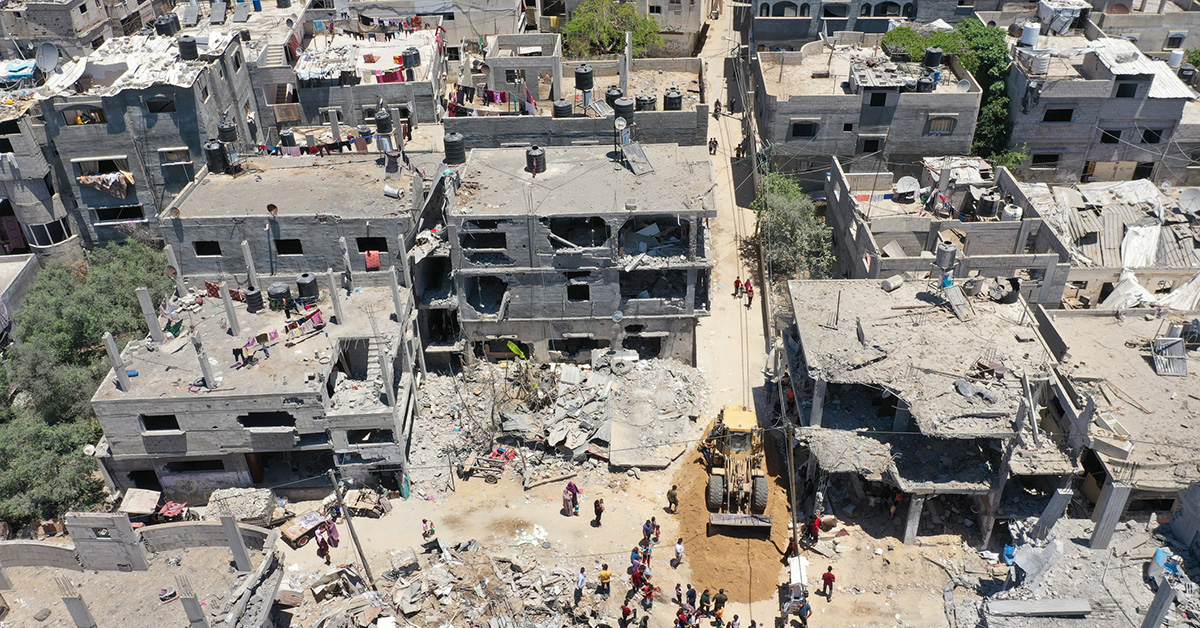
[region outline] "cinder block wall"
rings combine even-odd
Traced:
[[[586,117],[554,118],[543,116],[496,116],[492,117],[456,117],[444,119],[445,131],[449,133],[461,133],[464,137],[466,148],[499,148],[507,145],[534,144],[548,146],[583,144],[611,145],[613,138],[613,124],[610,119]],[[637,126],[636,139],[644,144],[675,143],[682,145],[704,145],[707,141],[708,105],[698,105],[695,111],[643,111],[634,113],[634,122]]]
[[[131,526],[128,516],[124,514],[82,513],[68,513],[64,518],[67,530],[75,542],[77,555],[84,568],[100,570],[127,570],[144,571],[149,569],[144,550],[138,537]]]
[[[147,550],[156,553],[194,547],[228,547],[228,540],[220,522],[206,522],[185,522],[155,525],[143,528],[139,531],[139,535]],[[265,528],[239,523],[240,534],[249,549],[263,549],[267,544],[268,539],[272,537],[272,531]]]
[[[17,567],[24,566],[69,569],[79,571],[83,570],[74,547],[35,541],[5,541],[0,543],[0,565],[7,567]]]

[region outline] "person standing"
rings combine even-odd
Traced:
[[[643,542],[648,545],[650,541],[651,537],[653,533],[653,526],[650,520],[646,520],[642,528],[643,536]]]
[[[570,484],[564,488],[562,496],[563,502],[563,510],[562,508],[563,515],[568,517],[572,516],[574,495],[570,489]]]
[[[435,528],[433,522],[426,519],[422,519],[422,523],[423,529],[422,535],[424,539],[428,540],[436,536]]]
[[[821,593],[826,596],[828,601],[832,601],[832,595],[836,578],[832,570],[832,566],[828,566],[827,571],[822,576],[822,580],[823,584]]]
[[[683,604],[683,591],[681,583],[677,583],[675,587],[675,599],[676,603],[682,606]]]
[[[674,567],[677,568],[682,564],[684,553],[684,548],[683,539],[679,538],[675,545],[675,552]]]
[[[577,606],[580,603],[586,586],[586,581],[585,568],[581,567],[576,579],[576,587],[574,595],[574,601]]]
[[[744,287],[747,298],[747,303],[746,305],[747,309],[751,308],[753,303],[754,295],[754,290],[750,280],[748,279],[745,283]]]
[[[612,572],[607,564],[603,564],[598,575],[599,584],[597,588],[597,594],[606,599],[610,595],[611,589],[611,584]]]
[[[622,626],[628,626],[630,621],[636,618],[636,610],[628,606],[628,602],[624,604],[620,607],[621,614],[621,620]]]
[[[685,594],[687,605],[694,608],[696,605],[697,595],[697,591],[690,582],[687,586],[687,590]]]
[[[705,589],[700,596],[699,601],[699,611],[702,616],[705,616],[710,614],[711,599],[709,590]]]
[[[734,286],[734,294],[735,298],[740,298],[742,291],[742,282],[740,276],[735,279]]]
[[[728,628],[740,628],[740,623],[739,616],[735,614],[728,624],[727,623]]]
[[[661,532],[660,526],[657,522],[655,517],[651,517],[653,543],[658,544],[660,540]]]
[[[800,620],[801,628],[808,628],[808,620],[812,613],[812,608],[806,598],[796,612]]]
[[[679,505],[677,493],[677,485],[672,485],[671,489],[667,492],[666,496],[668,504],[667,508],[669,513],[678,514],[678,505]]]
[[[579,497],[581,493],[580,489],[575,485],[573,481],[569,481],[567,485],[566,490],[571,493],[571,506],[567,513],[567,516],[579,516]]]
[[[728,598],[724,592],[723,588],[719,590],[717,595],[712,598],[714,608],[714,612],[722,610],[726,604],[728,600]]]
[[[594,503],[595,524],[597,527],[601,526],[601,521],[602,515],[605,509],[603,499],[597,499]]]

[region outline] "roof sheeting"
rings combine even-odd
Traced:
[[[1091,47],[1097,54],[1101,62],[1115,75],[1153,75],[1153,79],[1148,94],[1148,98],[1165,99],[1193,99],[1198,96],[1194,91],[1181,81],[1166,63],[1151,59],[1144,54],[1131,42],[1125,39],[1107,38],[1092,42]]]

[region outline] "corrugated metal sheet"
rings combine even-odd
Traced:
[[[1155,369],[1158,375],[1183,376],[1188,375],[1187,362],[1183,338],[1160,337],[1153,340],[1153,358]]]
[[[1107,38],[1092,42],[1092,46],[1102,63],[1117,75],[1154,75],[1147,97],[1159,99],[1192,99],[1197,97],[1196,93],[1179,79],[1165,62],[1153,60],[1142,54],[1133,43],[1125,39]]]

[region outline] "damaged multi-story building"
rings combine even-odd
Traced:
[[[442,237],[449,245],[445,256],[429,255],[415,266],[415,286],[422,310],[439,330],[461,331],[461,344],[470,356],[511,355],[510,342],[537,360],[586,360],[595,352],[621,348],[638,351],[643,356],[670,357],[694,363],[696,319],[709,313],[711,258],[707,220],[715,215],[711,165],[704,147],[661,144],[637,146],[624,146],[615,160],[610,147],[595,146],[474,149],[453,179]]]
[[[213,488],[265,486],[316,475],[335,465],[354,477],[390,482],[404,465],[419,375],[424,367],[405,250],[416,234],[423,195],[421,180],[402,171],[391,173],[372,156],[332,157],[315,166],[277,157],[261,157],[253,177],[206,173],[180,195],[160,217],[179,296],[158,303],[143,298],[151,334],[120,351],[109,344],[114,367],[91,400],[105,434],[96,454],[111,488],[151,488],[184,499],[203,499]]]
[[[10,2],[0,9],[0,55],[9,59],[32,59],[40,45],[50,43],[69,56],[85,56],[113,37],[128,36],[153,23],[156,19],[175,5],[175,0],[108,1],[88,0],[27,0],[19,2]]]
[[[814,499],[818,510],[828,512],[828,503],[852,513],[880,500],[895,502],[904,542],[912,543],[924,527],[942,533],[947,511],[972,512],[970,528],[957,531],[986,546],[998,519],[1029,514],[1019,503],[1043,504],[1057,489],[1069,487],[1078,473],[1083,442],[1068,441],[1068,435],[1078,432],[1078,416],[1060,410],[1054,403],[1062,388],[1053,371],[1058,362],[1041,338],[1031,313],[1018,292],[990,285],[988,298],[976,298],[958,282],[943,283],[939,278],[885,282],[863,280],[789,281],[795,326],[784,332],[788,371],[786,412],[799,420],[798,436],[809,457],[800,468],[814,488],[804,499]],[[950,260],[941,256],[936,262],[949,266]]]
[[[872,35],[877,40],[864,46],[843,46],[824,41],[808,43],[797,52],[760,53],[755,68],[757,119],[762,140],[772,145],[772,161],[786,169],[809,174],[804,181],[813,188],[821,184],[831,156],[854,161],[864,168],[883,162],[894,163],[915,162],[927,155],[969,155],[981,100],[981,87],[956,58],[930,48],[922,58],[910,61],[892,60],[875,48],[879,35]]]

